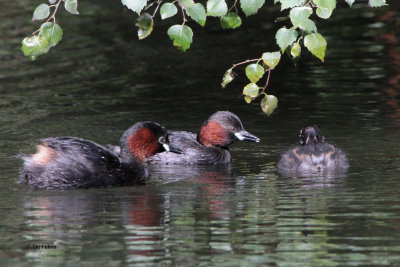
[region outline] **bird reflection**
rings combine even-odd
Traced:
[[[399,14],[399,12],[395,10],[400,10],[400,3],[394,1],[390,4],[395,8],[393,10],[389,10],[382,15],[378,20],[385,22],[385,25],[388,25],[389,30],[382,34],[378,36],[378,39],[382,40],[385,46],[385,50],[390,56],[386,58],[389,60],[388,65],[389,73],[386,79],[386,86],[382,90],[389,98],[386,102],[387,105],[391,107],[392,111],[389,116],[397,127],[400,127],[400,101],[399,97],[400,83],[400,43],[398,39],[399,27],[398,23],[396,23],[396,18]]]
[[[133,190],[129,198],[122,200],[122,209],[123,223],[127,233],[124,239],[129,252],[128,259],[129,262],[143,261],[150,260],[154,260],[154,257],[164,257],[163,249],[159,247],[164,237],[164,232],[161,226],[164,225],[163,198],[162,194],[155,188],[151,186],[144,186]]]
[[[232,177],[230,164],[223,164],[219,165],[193,165],[189,166],[163,165],[152,166],[150,167],[153,174],[153,178],[159,176],[158,180],[162,183],[167,184],[171,183],[184,182],[188,183],[185,188],[190,187],[196,195],[197,194],[207,208],[207,215],[209,219],[213,219],[224,218],[229,215],[229,208],[225,198],[225,193],[233,187],[235,183]]]

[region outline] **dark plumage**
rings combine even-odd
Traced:
[[[245,131],[243,126],[238,116],[228,111],[218,111],[210,116],[208,120],[204,122],[197,135],[190,132],[182,131],[169,131],[170,144],[179,147],[183,150],[183,154],[174,154],[167,152],[160,153],[147,159],[148,164],[222,164],[231,162],[231,155],[228,149],[230,144],[238,140],[243,140],[253,142],[260,142],[259,138]]]
[[[330,144],[326,143],[317,126],[306,126],[300,130],[300,146],[298,146],[289,150],[281,156],[278,166],[279,171],[284,172],[313,172],[336,171],[345,171],[349,166],[346,155],[338,148]]]
[[[122,152],[120,158],[115,154],[104,147],[91,141],[74,137],[58,137],[42,139],[35,154],[29,156],[25,155],[20,156],[24,161],[23,167],[20,171],[20,182],[25,182],[34,188],[45,189],[86,188],[120,185],[127,185],[139,183],[143,183],[148,176],[145,159],[150,156],[168,150],[179,153],[181,152],[179,149],[169,145],[167,132],[163,127],[156,123],[152,122],[141,122],[136,124],[126,131],[121,138],[121,146]]]

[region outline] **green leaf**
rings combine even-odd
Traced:
[[[281,3],[281,11],[288,8],[292,8],[298,6],[303,6],[305,4],[306,0],[282,0],[280,1]]]
[[[138,27],[138,37],[140,41],[150,35],[153,30],[154,22],[152,16],[148,13],[144,13],[140,16],[139,16],[135,25]]]
[[[313,3],[319,7],[325,8],[332,9],[332,10],[336,8],[336,0],[314,0]]]
[[[319,7],[316,9],[316,13],[318,17],[325,19],[327,19],[332,15],[333,9],[323,8]]]
[[[162,19],[166,19],[171,17],[177,14],[178,10],[176,6],[172,3],[165,3],[161,6],[160,10],[160,14]]]
[[[44,38],[48,41],[50,46],[52,47],[59,43],[61,41],[63,33],[63,31],[61,27],[59,25],[52,22],[45,22],[47,23],[43,23],[40,28],[40,36]]]
[[[268,115],[268,116],[272,114],[275,109],[277,108],[278,104],[278,99],[273,95],[265,95],[263,99],[261,101],[261,107],[262,111]]]
[[[234,29],[242,25],[242,21],[240,17],[237,13],[233,12],[231,12],[220,18],[221,27],[224,29]]]
[[[312,8],[308,7],[294,7],[290,12],[290,18],[292,23],[295,28],[299,27],[301,29],[308,32],[315,32],[317,29],[315,23],[311,20],[307,18],[313,13],[313,12]]]
[[[193,34],[191,28],[185,25],[174,25],[169,28],[167,32],[171,40],[173,40],[173,45],[179,50],[183,52],[187,50],[190,46],[192,42]]]
[[[345,0],[351,8],[351,6],[352,6],[355,1],[356,0]]]
[[[265,0],[240,0],[241,9],[242,9],[246,16],[249,16],[256,13],[264,4],[265,2]]]
[[[204,7],[201,3],[197,3],[185,8],[186,13],[194,20],[202,26],[204,26],[206,21],[206,11]]]
[[[185,9],[195,4],[196,3],[192,0],[179,0],[179,2],[183,7]]]
[[[321,34],[317,33],[311,33],[313,34],[308,34],[304,39],[304,44],[311,53],[323,61],[324,61],[325,53],[327,45],[327,43],[325,39]]]
[[[223,79],[221,83],[222,88],[225,88],[227,84],[228,84],[233,81],[236,76],[236,73],[231,70],[233,69],[228,69],[225,73],[223,77]]]
[[[147,0],[121,0],[122,4],[124,5],[128,8],[135,12],[139,15],[142,10],[146,5],[147,4]]]
[[[275,38],[276,38],[277,43],[281,49],[283,51],[297,39],[298,34],[296,30],[292,29],[287,29],[284,27],[277,31]]]
[[[250,64],[246,67],[245,71],[247,78],[253,83],[257,82],[263,76],[265,72],[264,68],[261,65],[257,64]]]
[[[281,57],[281,53],[279,51],[277,52],[269,52],[263,53],[262,57],[263,61],[269,68],[274,69],[277,65],[279,62]]]
[[[258,96],[260,88],[257,84],[253,83],[250,83],[244,87],[243,91],[243,95],[248,96],[252,98]]]
[[[317,15],[321,18],[326,19],[330,17],[333,11],[336,7],[336,0],[316,0],[312,1],[318,6],[316,11]]]
[[[65,0],[65,8],[69,13],[77,15],[78,13],[79,15],[78,9],[77,11],[78,5],[78,1],[76,0]]]
[[[42,4],[38,6],[37,6],[35,10],[34,11],[33,15],[32,20],[41,20],[47,18],[50,14],[50,6],[49,6],[46,4]]]
[[[386,0],[369,0],[369,5],[372,7],[379,7],[387,5],[386,2]]]
[[[207,15],[209,16],[213,16],[218,17],[226,15],[228,11],[228,8],[226,3],[225,0],[208,0],[207,3]]]
[[[248,102],[248,104],[252,102],[253,98],[247,95],[244,97],[244,98],[246,102],[247,104]]]
[[[48,41],[44,38],[40,36],[36,35],[33,36],[24,38],[22,42],[22,48],[21,48],[25,56],[27,56],[32,60],[34,60],[39,56],[48,52],[50,48],[50,45]]]
[[[290,51],[293,58],[298,58],[296,57],[300,56],[301,51],[301,47],[299,43],[294,43],[291,49],[291,51]]]

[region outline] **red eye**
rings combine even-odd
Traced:
[[[160,144],[164,144],[165,142],[165,138],[163,136],[159,138],[158,141]]]

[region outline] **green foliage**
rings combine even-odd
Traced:
[[[316,14],[321,18],[326,19],[330,17],[333,11],[336,7],[336,0],[314,0],[314,4],[317,5]]]
[[[57,24],[52,22],[46,22],[41,25],[39,35],[48,41],[49,45],[52,47],[59,43],[60,42],[62,38],[63,32],[62,28]]]
[[[306,0],[280,0],[281,4],[281,10],[288,9],[286,8],[291,8],[299,6],[303,6],[305,4]]]
[[[135,12],[139,15],[142,10],[146,5],[147,4],[147,0],[121,0],[122,4],[124,5],[131,10]]]
[[[304,44],[311,53],[323,61],[324,61],[325,53],[327,45],[327,43],[325,39],[321,34],[317,33],[313,33],[308,35],[304,38]]]
[[[277,108],[278,99],[266,92],[269,82],[271,73],[278,65],[282,56],[285,52],[295,61],[299,60],[303,44],[311,53],[324,62],[327,45],[327,41],[318,31],[315,19],[329,19],[336,7],[337,0],[274,0],[273,3],[280,5],[281,11],[288,9],[289,13],[275,19],[277,24],[290,19],[291,26],[280,26],[275,35],[276,43],[280,50],[276,52],[264,52],[260,58],[248,60],[235,64],[225,72],[221,84],[223,88],[233,81],[236,75],[233,69],[241,65],[247,64],[244,71],[250,83],[243,88],[244,99],[248,104],[262,95],[261,108],[268,116]],[[139,15],[135,24],[138,28],[138,39],[143,39],[150,35],[154,27],[155,17],[158,11],[162,20],[176,16],[181,8],[182,23],[170,26],[167,33],[176,48],[183,52],[190,48],[193,41],[193,31],[187,24],[193,22],[187,19],[189,18],[202,26],[206,25],[207,16],[218,17],[222,29],[236,29],[242,25],[242,20],[238,13],[238,5],[246,16],[256,14],[265,3],[265,0],[205,0],[201,2],[197,0],[176,0],[164,3],[160,0],[121,0],[121,4]],[[36,32],[22,41],[22,50],[26,56],[33,60],[39,56],[48,52],[50,48],[56,45],[61,41],[63,34],[61,27],[56,22],[55,17],[61,3],[64,3],[65,10],[72,14],[78,14],[78,0],[48,0],[49,4],[42,4],[36,7],[32,20],[38,20],[47,19]],[[386,5],[386,0],[368,0],[370,7],[378,7]],[[261,87],[255,84],[265,77],[265,85]],[[356,0],[344,0],[351,7]],[[50,15],[52,7],[55,11]]]
[[[246,16],[249,16],[254,14],[264,5],[265,1],[266,0],[240,0],[240,4],[242,9]]]
[[[32,35],[34,36],[24,38],[22,42],[22,50],[25,56],[27,56],[32,60],[34,60],[39,56],[43,54],[47,53],[50,48],[49,42],[44,38],[40,36],[36,35]]]
[[[228,8],[225,0],[208,0],[207,3],[207,15],[209,16],[220,17],[226,15],[228,11]]]
[[[279,63],[281,56],[280,52],[279,51],[277,52],[269,52],[263,53],[262,58],[263,61],[269,68],[274,69],[277,65]]]
[[[165,3],[161,6],[160,11],[161,18],[163,19],[163,20],[171,17],[177,14],[178,10],[176,6],[172,3]]]
[[[264,110],[262,111],[268,115],[268,116],[272,114],[275,109],[277,108],[278,104],[278,100],[276,96],[272,95],[267,95],[267,93],[261,101],[261,109]]]
[[[290,19],[294,27],[295,28],[299,28],[307,32],[315,32],[317,29],[315,24],[312,20],[308,19],[313,12],[312,8],[308,7],[294,7],[290,12]]]
[[[243,95],[247,96],[251,98],[254,98],[258,96],[259,92],[260,88],[261,89],[258,85],[254,83],[249,83],[251,84],[246,85],[243,90]]]
[[[292,46],[291,51],[290,51],[292,56],[294,59],[300,56],[301,51],[301,47],[299,43],[294,43]]]
[[[228,84],[233,81],[236,76],[236,73],[231,70],[233,69],[228,69],[225,73],[222,80],[221,84],[222,88],[225,88],[227,84]]]
[[[220,18],[221,26],[224,29],[234,29],[241,26],[242,22],[241,18],[240,17],[237,13],[233,12],[231,12],[225,15]]]
[[[138,36],[139,40],[143,39],[150,35],[153,29],[154,22],[152,17],[151,15],[147,13],[144,13],[140,16],[139,16],[135,25],[138,27]]]
[[[253,98],[249,96],[246,95],[244,98],[246,102],[247,104],[248,102],[248,104],[252,102]]]
[[[369,0],[369,5],[372,7],[380,7],[386,5],[387,5],[386,2],[386,0]]]
[[[356,0],[345,0],[349,5],[351,7],[355,1]]]
[[[277,44],[278,44],[282,51],[285,51],[286,48],[294,42],[296,41],[298,34],[296,30],[292,29],[287,29],[285,26],[277,31],[276,36],[275,36]]]
[[[257,64],[251,64],[246,67],[245,72],[248,79],[253,83],[254,83],[261,79],[265,72],[264,68],[261,65]]]
[[[206,11],[203,5],[199,3],[197,3],[186,7],[185,10],[186,12],[191,18],[202,26],[204,26],[206,21]]]
[[[46,4],[41,4],[35,8],[33,15],[32,20],[39,20],[46,19],[50,14],[50,6],[49,6]]]
[[[34,12],[32,20],[36,20],[47,19],[47,21],[43,23],[39,29],[34,32],[31,36],[27,37],[22,41],[22,45],[21,49],[25,56],[29,57],[31,60],[35,60],[39,56],[47,53],[50,49],[52,47],[58,44],[62,40],[63,32],[62,28],[56,23],[55,17],[58,10],[61,4],[64,3],[64,7],[66,11],[72,14],[79,14],[77,10],[78,0],[49,0],[50,6],[46,4],[42,4],[37,7]],[[50,16],[50,8],[54,8],[54,13]]]
[[[168,34],[171,40],[173,40],[173,45],[179,50],[183,52],[187,50],[190,46],[192,42],[193,34],[191,28],[185,25],[172,25],[168,30]]]
[[[76,0],[65,0],[65,5],[64,5],[66,10],[70,13],[73,14],[78,15],[79,13],[77,9],[78,5],[78,1]]]

